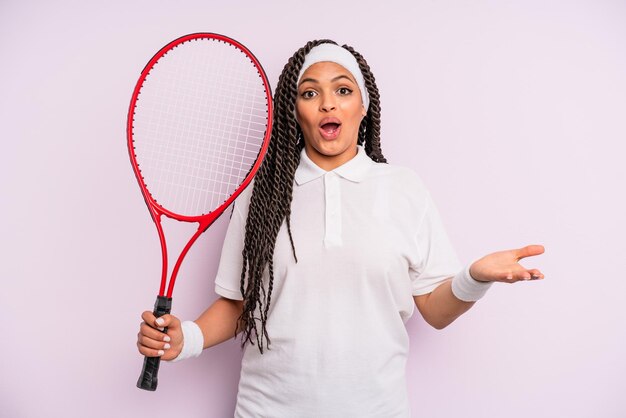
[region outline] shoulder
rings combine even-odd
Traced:
[[[395,190],[401,190],[405,193],[419,200],[427,199],[429,191],[421,176],[417,172],[411,168],[393,164],[385,163],[374,163],[371,170],[371,179],[378,179],[378,181],[385,183],[387,187],[393,188]]]

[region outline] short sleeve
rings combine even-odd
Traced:
[[[445,230],[442,220],[431,196],[427,192],[426,199],[426,208],[416,236],[418,254],[415,262],[410,265],[410,274],[412,285],[412,292],[414,296],[430,293],[444,281],[457,273],[462,267]]]
[[[234,206],[225,237],[223,245],[217,274],[215,280],[215,292],[219,295],[229,299],[240,300],[244,300],[240,290],[240,281],[243,262],[243,258],[242,254],[244,246],[246,216],[242,212],[247,213],[248,197],[245,193],[253,187],[249,186],[236,201]]]

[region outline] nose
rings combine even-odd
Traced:
[[[324,112],[328,112],[333,110],[336,109],[336,104],[334,98],[330,95],[324,95],[320,103],[320,111]]]

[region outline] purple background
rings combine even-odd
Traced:
[[[416,314],[408,324],[412,345],[408,371],[414,417],[621,417],[626,415],[626,371],[623,296],[626,291],[625,225],[626,5],[625,1],[414,1],[320,1],[300,5],[287,1],[240,2],[181,1],[44,2],[5,0],[0,3],[0,113],[1,282],[0,415],[4,417],[232,417],[241,353],[234,340],[205,352],[200,358],[161,367],[159,391],[151,393],[134,388],[142,363],[135,346],[140,312],[152,306],[158,283],[160,258],[158,239],[130,167],[125,142],[125,119],[131,93],[141,69],[159,47],[185,33],[209,31],[227,34],[247,45],[264,65],[273,86],[287,58],[309,39],[328,38],[353,45],[368,59],[382,94],[384,153],[392,163],[413,167],[431,190],[459,256],[464,263],[494,251],[538,243],[546,246],[546,254],[521,264],[543,270],[545,281],[507,285],[498,282],[474,308],[443,331],[433,330]],[[194,319],[214,298],[213,281],[226,224],[226,217],[200,239],[186,260],[175,292],[174,311],[184,319]]]

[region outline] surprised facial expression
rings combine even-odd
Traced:
[[[320,167],[329,171],[348,161],[356,155],[357,149],[358,131],[362,118],[366,115],[366,111],[362,103],[361,94],[352,74],[341,65],[331,62],[319,62],[309,67],[304,73],[298,86],[298,96],[296,102],[296,116],[304,137],[306,151],[309,158]]]

